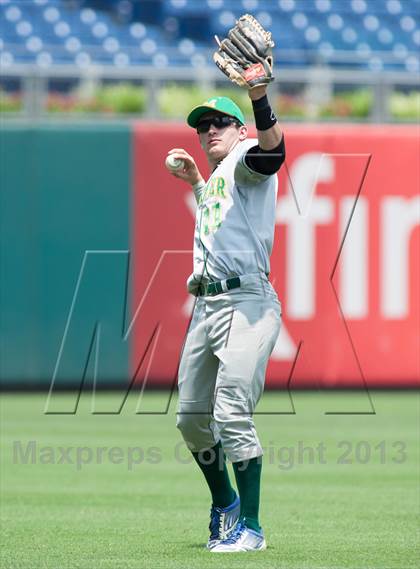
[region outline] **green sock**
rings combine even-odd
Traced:
[[[259,518],[260,486],[262,463],[262,457],[257,457],[249,460],[233,463],[234,470],[241,503],[241,511],[240,516],[246,526],[256,531],[260,531]]]
[[[232,504],[235,499],[235,492],[231,485],[225,459],[225,456],[220,442],[210,449],[196,453],[194,451],[192,454],[203,473],[206,479],[208,485],[211,492],[213,505],[224,508]]]

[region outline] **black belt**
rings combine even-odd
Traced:
[[[200,284],[199,296],[207,296],[205,295],[214,296],[223,293],[241,286],[240,277],[233,277],[225,280]]]

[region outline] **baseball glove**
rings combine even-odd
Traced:
[[[272,74],[273,64],[272,49],[275,45],[271,38],[271,32],[266,31],[253,16],[246,14],[238,19],[235,26],[228,33],[228,37],[221,41],[215,36],[219,49],[214,53],[213,58],[216,64],[231,81],[242,87],[249,89],[268,84],[275,79]]]

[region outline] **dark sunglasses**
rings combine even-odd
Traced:
[[[212,125],[219,129],[224,128],[232,124],[240,124],[238,120],[233,117],[222,115],[206,119],[204,119],[198,123],[196,128],[198,133],[207,133]]]

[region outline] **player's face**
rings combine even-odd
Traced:
[[[210,119],[217,117],[227,117],[227,115],[223,115],[219,113],[209,112],[200,117],[199,125],[203,124],[208,128],[208,132],[199,132],[200,143],[209,160],[214,163],[216,163],[225,158],[232,148],[240,141],[245,139],[247,135],[247,128],[237,123],[232,123],[225,125],[219,125],[211,123]]]

